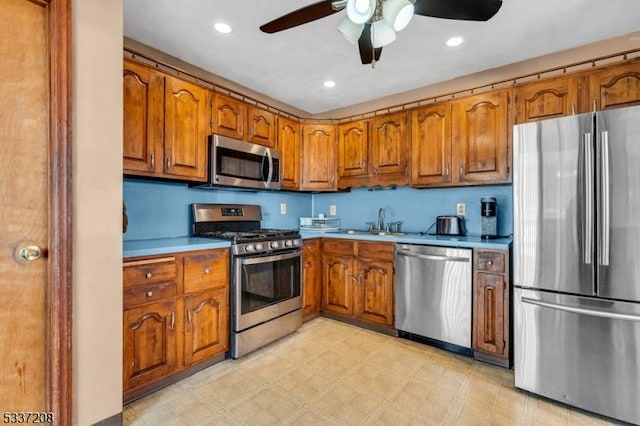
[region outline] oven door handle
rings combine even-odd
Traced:
[[[241,264],[246,265],[267,263],[296,258],[297,257],[301,257],[301,252],[299,251],[297,252],[293,252],[268,256],[261,257],[241,258],[240,260]]]

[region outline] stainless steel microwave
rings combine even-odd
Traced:
[[[210,167],[209,172],[209,187],[213,187],[218,185],[241,188],[279,190],[281,185],[280,164],[280,151],[260,145],[242,141],[220,135],[214,134],[209,136]]]

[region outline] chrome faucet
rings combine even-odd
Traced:
[[[384,231],[384,219],[385,215],[384,208],[380,208],[378,214],[378,220],[376,229],[380,231]]]

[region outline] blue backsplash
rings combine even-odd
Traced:
[[[385,223],[392,221],[402,221],[402,231],[426,231],[435,221],[437,215],[455,214],[456,202],[466,202],[466,223],[468,235],[481,234],[480,198],[484,196],[496,196],[498,208],[498,231],[502,236],[513,233],[512,206],[512,189],[511,185],[433,189],[415,189],[401,186],[395,190],[370,191],[364,188],[355,189],[350,192],[314,194],[271,191],[252,192],[225,190],[207,190],[190,188],[188,184],[134,179],[124,179],[123,191],[129,219],[129,226],[123,240],[190,236],[191,217],[190,204],[195,203],[224,203],[257,204],[261,206],[263,217],[262,226],[272,228],[298,228],[300,216],[316,216],[320,213],[329,214],[329,205],[335,205],[343,228],[364,229],[366,221],[376,221],[379,207],[385,208]],[[280,215],[280,203],[287,203],[287,215]]]
[[[466,203],[465,223],[468,235],[481,235],[480,199],[484,196],[492,196],[496,198],[498,209],[498,234],[503,235],[513,234],[513,226],[512,185],[493,186],[427,189],[415,189],[407,187],[399,187],[394,190],[369,191],[365,188],[360,188],[344,193],[316,194],[313,201],[314,217],[320,213],[329,214],[330,205],[336,205],[336,215],[341,219],[341,228],[365,229],[365,222],[377,220],[379,208],[385,208],[385,223],[392,221],[402,221],[401,231],[426,231],[435,221],[438,215],[456,215],[456,203],[461,202]]]

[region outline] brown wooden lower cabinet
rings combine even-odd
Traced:
[[[199,363],[204,366],[223,358],[228,348],[229,312],[229,284],[228,249],[224,248],[141,258],[125,259],[123,266],[124,313],[123,318],[123,383],[124,401],[127,402],[157,388],[160,384],[188,368],[195,368]]]
[[[314,318],[320,312],[322,303],[322,277],[321,254],[320,250],[321,246],[321,239],[317,238],[303,241],[303,286],[302,290],[303,308],[303,320]]]
[[[473,320],[474,327],[473,332],[473,349],[489,356],[489,360],[494,358],[504,365],[508,365],[509,359],[509,316],[510,312],[508,251],[496,250],[474,249],[474,285]]]
[[[322,307],[323,311],[333,313],[389,328],[393,327],[394,317],[393,309],[394,303],[394,244],[351,240],[342,240],[326,239],[323,243],[322,268],[323,272],[323,290]]]

